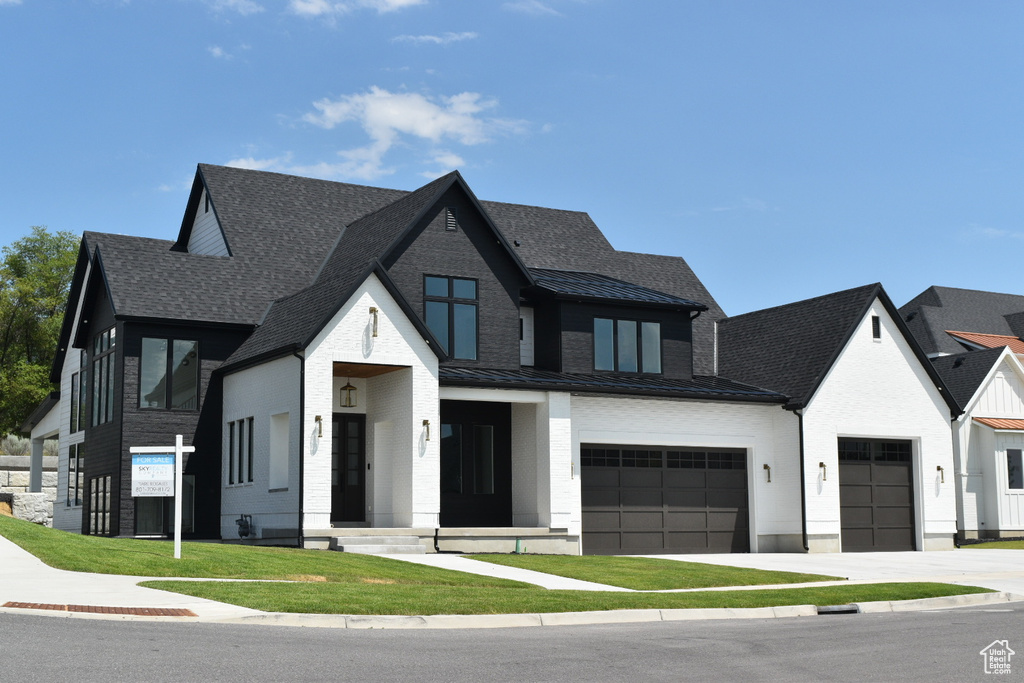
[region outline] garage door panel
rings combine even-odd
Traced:
[[[624,461],[622,467],[609,467],[606,460],[588,459],[594,452],[635,451],[627,446],[603,445],[582,445],[583,550],[586,554],[700,552],[749,552],[749,516],[747,490],[746,454],[742,451],[723,449],[694,449],[643,447],[644,458]]]
[[[876,486],[874,489],[874,504],[881,506],[904,506],[909,507],[912,500],[912,492],[910,486]]]
[[[895,549],[903,548],[908,545],[912,545],[914,541],[912,529],[877,529],[875,532],[875,544],[878,549],[894,548]]]
[[[873,493],[871,485],[854,485],[840,484],[840,500],[842,506],[860,506],[873,504]]]
[[[892,484],[909,485],[911,482],[911,476],[909,463],[877,463],[874,465],[873,480],[875,484]]]
[[[843,526],[842,533],[843,551],[858,551],[874,549],[875,542],[873,529],[864,529],[860,528],[854,529],[849,529]]]
[[[872,527],[874,520],[874,507],[846,507],[842,509],[842,525],[845,527]]]
[[[912,526],[912,519],[911,510],[906,507],[877,507],[874,511],[874,518],[876,526],[883,527],[895,527],[908,528]]]
[[[843,551],[898,550],[915,550],[915,523],[913,489],[912,443],[908,441],[873,439],[839,439],[839,464],[841,539]]]

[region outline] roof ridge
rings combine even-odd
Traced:
[[[882,287],[881,283],[877,282],[871,284],[855,287],[797,301],[756,310],[745,313],[727,317],[718,322],[722,323],[726,323],[733,320],[745,318],[756,315],[761,315],[780,310],[794,308],[799,305],[809,304],[836,297],[847,294],[851,294],[862,290],[866,293],[869,291],[874,291],[877,297],[877,292],[882,291]]]

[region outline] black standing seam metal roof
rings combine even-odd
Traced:
[[[719,373],[753,385],[771,389],[792,397],[790,407],[799,408],[807,405],[876,299],[881,302],[952,410],[959,411],[959,407],[937,372],[907,329],[881,285],[877,283],[725,319],[719,325]]]
[[[461,386],[542,390],[548,391],[553,390],[594,393],[622,393],[679,398],[750,401],[774,403],[784,403],[788,398],[781,394],[719,377],[697,377],[690,379],[671,379],[655,376],[610,374],[592,375],[573,373],[563,373],[525,368],[516,371],[507,370],[443,367],[439,371],[439,382],[445,386]]]
[[[703,304],[597,273],[531,268],[537,286],[559,295],[636,304],[650,304],[665,305],[695,310],[707,310],[707,306]]]

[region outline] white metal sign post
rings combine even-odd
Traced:
[[[129,447],[132,458],[132,495],[136,497],[166,497],[174,492],[174,559],[181,559],[183,453],[194,453],[195,448],[191,446],[183,446],[183,435],[176,435],[176,441],[173,449],[168,447]],[[173,481],[169,472],[173,460]]]

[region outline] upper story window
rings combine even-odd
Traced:
[[[86,351],[81,351],[79,371],[72,374],[71,381],[70,432],[75,433],[85,429],[86,423],[86,397],[88,389],[86,382],[87,355]]]
[[[110,422],[113,418],[114,394],[114,384],[113,379],[116,342],[116,328],[112,327],[95,336],[93,342],[92,383],[92,426]]]
[[[477,280],[453,277],[424,276],[424,310],[426,324],[442,346],[443,350],[451,355],[454,359],[477,360],[478,332],[478,289]]]
[[[662,370],[661,365],[661,344],[660,323],[643,321],[602,318],[595,317],[594,322],[594,370],[615,372],[660,374]]]
[[[163,409],[194,410],[198,408],[199,366],[198,342],[194,340],[176,340],[157,338],[143,338],[140,364],[139,407],[145,409]]]

